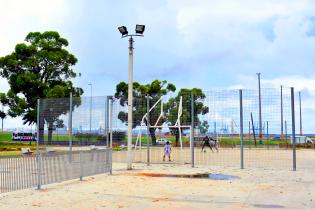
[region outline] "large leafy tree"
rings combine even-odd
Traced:
[[[162,96],[167,94],[170,92],[174,92],[176,89],[175,85],[167,82],[166,80],[162,81],[158,80],[154,80],[153,82],[146,84],[141,84],[137,82],[133,82],[133,94],[134,98],[133,105],[133,127],[140,126],[142,118],[146,114],[147,110],[147,101],[146,96],[150,97],[149,98],[149,106],[152,107]],[[120,82],[116,87],[115,99],[119,99],[120,106],[128,107],[128,84],[124,82]],[[150,125],[154,125],[158,119],[159,115],[160,115],[160,111],[159,107],[157,107],[151,111],[149,117]],[[118,113],[118,119],[120,119],[123,123],[127,124],[128,118],[128,113],[123,111]],[[150,128],[150,134],[153,144],[156,144],[156,138],[155,134],[156,128]],[[158,125],[162,125],[165,121],[164,117],[159,121]],[[145,118],[145,123],[147,126],[147,122]]]
[[[68,41],[60,36],[58,32],[52,31],[47,31],[42,33],[38,32],[30,32],[26,37],[24,43],[17,44],[14,51],[10,54],[0,58],[0,75],[8,80],[10,88],[6,94],[2,94],[1,102],[9,107],[8,115],[12,117],[22,116],[24,124],[32,124],[36,123],[37,103],[37,99],[69,97],[71,91],[76,98],[83,94],[83,90],[73,86],[71,79],[75,78],[79,75],[72,68],[78,61],[76,57],[65,49],[69,45]],[[51,141],[51,136],[54,123],[59,116],[68,112],[69,107],[66,103],[63,108],[46,117],[42,116],[41,121],[47,123],[49,132],[49,141]],[[40,123],[40,130],[43,130],[44,123]],[[40,134],[40,140],[43,140],[43,131]],[[45,106],[41,110],[45,111]],[[78,104],[74,104],[76,107]]]
[[[165,122],[174,126],[178,118],[178,111],[181,97],[182,99],[182,114],[180,118],[181,124],[182,125],[191,125],[191,95],[193,95],[194,111],[194,123],[196,124],[200,124],[199,116],[204,115],[209,112],[209,108],[203,104],[203,99],[206,97],[202,90],[197,88],[192,88],[194,89],[180,89],[176,97],[172,98],[170,98],[164,107],[165,111],[165,114],[167,121]],[[179,129],[177,128],[170,128],[171,134],[175,135],[176,145],[177,146],[178,146],[179,138],[179,132],[183,132],[184,128]]]

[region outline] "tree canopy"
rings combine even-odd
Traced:
[[[10,87],[9,91],[4,95],[2,93],[1,102],[9,107],[8,113],[11,117],[22,116],[24,123],[32,124],[36,123],[37,103],[38,98],[68,97],[71,90],[75,96],[80,96],[84,91],[80,88],[73,87],[71,80],[79,75],[71,68],[78,62],[76,57],[65,49],[68,45],[68,41],[60,36],[58,32],[52,31],[47,31],[42,33],[38,32],[30,32],[25,39],[25,43],[16,44],[14,52],[10,54],[0,58],[0,76],[1,76],[7,79]]]
[[[182,106],[181,125],[191,125],[192,118],[191,111],[191,98],[193,94],[194,112],[194,124],[200,124],[199,116],[207,114],[209,111],[209,107],[205,106],[203,103],[203,99],[206,97],[202,90],[198,88],[187,89],[183,88],[184,89],[180,89],[176,97],[172,98],[171,97],[165,105],[164,104],[165,115],[167,123],[172,124],[170,125],[175,125],[176,122],[178,117],[178,111],[180,99],[182,98]],[[178,145],[179,136],[179,132],[182,132],[184,130],[183,128],[179,131],[178,128],[171,128],[170,130],[173,135],[175,135],[176,141],[176,145]]]
[[[195,122],[199,122],[199,114],[203,115],[209,112],[209,108],[202,103],[205,96],[201,89],[194,88],[192,89],[181,89],[175,97],[170,97],[163,106],[163,116],[157,125],[159,126],[165,123],[173,125],[176,123],[180,98],[182,98],[182,110],[181,121],[182,125],[191,125],[191,96],[193,93],[194,99],[194,116]],[[134,97],[133,106],[133,127],[141,125],[142,117],[147,113],[147,104],[145,96],[149,96],[149,102],[150,108],[163,96],[171,92],[175,92],[176,86],[166,81],[155,80],[151,83],[147,84],[140,84],[136,82],[134,84],[134,88],[133,93]],[[121,106],[128,106],[128,83],[122,82],[116,86],[115,98],[118,99]],[[160,114],[160,106],[155,107],[157,108],[151,110],[149,117],[150,125],[154,125],[157,121]],[[123,123],[127,124],[128,116],[127,112],[122,111],[118,113],[118,117]],[[157,143],[155,135],[156,128],[150,128],[150,134],[153,144]],[[170,128],[172,133],[176,138],[176,145],[178,142],[179,136],[179,132],[177,128]],[[181,129],[181,132],[185,129]],[[147,125],[146,120],[145,123]]]
[[[65,49],[69,44],[67,40],[59,35],[59,33],[54,31],[48,31],[44,32],[30,32],[26,37],[24,43],[16,44],[14,51],[10,54],[0,58],[0,76],[6,78],[9,84],[10,88],[7,93],[1,93],[0,98],[1,102],[9,107],[8,115],[12,117],[22,116],[24,124],[32,124],[36,123],[37,113],[37,99],[69,97],[71,91],[75,98],[83,94],[83,89],[74,86],[71,80],[81,75],[73,71],[73,66],[77,63],[78,59],[72,54]],[[55,116],[45,119],[49,127],[53,127],[53,122],[58,116],[67,112],[69,108],[65,106],[64,110],[60,110],[59,112],[55,112]]]
[[[177,88],[171,83],[169,83],[165,80],[162,81],[158,80],[154,80],[153,82],[146,84],[141,84],[137,82],[133,82],[133,95],[134,99],[133,106],[133,127],[141,125],[142,117],[146,114],[147,110],[147,103],[145,95],[149,97],[149,101],[150,107],[154,105],[162,96],[167,94],[170,92],[174,92]],[[119,99],[120,106],[128,106],[128,84],[124,82],[120,82],[116,87],[115,99]],[[149,120],[151,125],[155,123],[160,115],[160,111],[158,109],[154,109],[150,114]],[[127,124],[128,118],[128,112],[121,111],[118,115],[118,119],[120,119],[123,123]],[[156,142],[155,131],[157,129],[151,128],[150,131],[150,135],[152,139],[153,144],[157,143]],[[166,119],[162,118],[158,125],[161,125]],[[146,125],[148,123],[145,121]]]

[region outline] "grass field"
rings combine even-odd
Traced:
[[[68,135],[53,135],[52,138],[53,141],[68,141],[69,139]],[[12,139],[12,133],[5,133],[1,134],[0,132],[0,141],[11,141]],[[88,139],[91,141],[96,141],[97,139],[96,137],[92,137]],[[75,135],[73,138],[74,142],[75,141],[79,140]],[[46,140],[48,139],[48,135],[46,133],[44,137],[45,139]]]
[[[12,139],[12,133],[8,133],[4,132],[5,133],[0,133],[0,141],[8,141]]]
[[[228,146],[229,145],[239,145],[240,141],[239,137],[233,136],[235,137],[223,137],[219,138],[221,143],[219,144]],[[69,137],[66,135],[53,135],[52,137],[52,141],[69,141]],[[86,141],[97,141],[97,137],[93,136],[88,138],[86,137],[82,137],[78,138],[77,136],[73,136],[73,141],[77,141],[81,140]],[[12,137],[12,133],[5,133],[1,134],[0,132],[0,141],[11,141]],[[269,140],[265,137],[264,136],[262,144],[265,145],[276,145],[280,144],[280,141],[271,140]],[[243,145],[248,145],[255,145],[254,139],[249,139],[246,137],[244,137]],[[166,137],[162,137],[170,141],[174,144],[175,142],[175,137],[173,136],[170,136]],[[182,136],[183,144],[189,144],[190,140],[190,138],[185,136],[183,138]],[[143,135],[141,142],[144,146],[147,142],[147,137]],[[132,140],[135,145],[137,138],[137,137],[133,136]],[[127,144],[127,135],[124,140],[120,143]],[[45,142],[48,138],[48,135],[46,133],[45,138]],[[259,141],[257,138],[256,143],[258,145],[259,145]],[[198,142],[197,138],[195,136],[195,142]],[[151,138],[149,138],[150,143],[151,142]],[[115,143],[115,138],[114,141]]]

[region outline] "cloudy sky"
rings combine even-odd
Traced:
[[[315,97],[315,0],[266,0],[262,1],[242,0],[172,0],[150,1],[132,0],[128,1],[86,0],[0,0],[0,16],[1,20],[0,37],[0,57],[9,53],[14,49],[15,44],[22,42],[29,31],[37,31],[56,30],[70,42],[69,51],[76,55],[79,61],[74,70],[83,74],[74,82],[85,90],[85,95],[90,95],[88,82],[93,83],[93,95],[113,94],[116,84],[121,81],[127,81],[128,49],[128,40],[120,37],[117,27],[121,25],[126,25],[131,33],[134,29],[135,24],[146,24],[145,37],[135,39],[134,80],[145,83],[157,79],[165,79],[179,87],[197,87],[209,90],[216,88],[257,88],[256,72],[262,72],[262,87],[295,86],[297,90],[302,90],[311,102],[311,97]],[[4,79],[0,79],[0,92],[5,92],[8,88]]]

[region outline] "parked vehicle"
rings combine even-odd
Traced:
[[[276,136],[272,137],[272,139],[273,140],[278,141],[276,140],[281,140],[281,136]]]
[[[12,140],[15,141],[36,141],[36,135],[32,133],[28,132],[14,132],[16,133],[12,133]]]
[[[156,142],[157,144],[162,145],[166,144],[166,143],[168,140],[171,145],[173,143],[169,140],[165,138],[160,138],[162,139],[158,139]]]
[[[295,136],[295,142],[298,144],[306,143],[310,144],[314,144],[314,139],[313,141],[310,137],[304,136]],[[293,138],[291,135],[291,144],[293,144]]]

